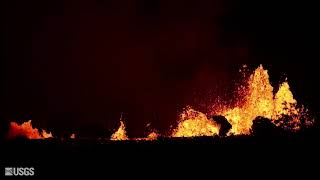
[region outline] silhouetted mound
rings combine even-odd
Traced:
[[[216,122],[216,123],[220,125],[219,136],[226,136],[229,131],[232,127],[232,126],[224,116],[220,116],[221,115],[217,116],[213,116],[209,119],[211,119]]]
[[[282,134],[282,130],[281,128],[276,126],[270,119],[258,116],[253,121],[253,123],[251,131],[253,135],[261,137],[279,136]]]

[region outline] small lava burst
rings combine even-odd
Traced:
[[[48,133],[44,130],[42,130],[42,136],[44,139],[48,138],[52,138],[53,136],[51,132]]]
[[[155,132],[151,132],[147,137],[147,140],[156,140],[157,139],[159,135]]]
[[[208,120],[206,115],[189,107],[187,107],[187,109],[181,114],[181,118],[179,123],[176,129],[173,130],[172,137],[186,137],[205,136],[212,136],[217,135],[219,131],[219,127],[215,122]]]
[[[38,129],[37,128],[33,128],[32,125],[31,120],[30,120],[26,122],[25,122],[20,125],[15,122],[11,122],[10,124],[10,128],[8,133],[7,136],[8,139],[12,139],[18,137],[24,137],[30,139],[40,139],[53,138],[52,133],[48,133],[44,130],[40,133]]]
[[[126,134],[125,125],[122,120],[121,122],[120,120],[120,126],[117,131],[113,134],[112,133],[111,140],[128,140],[128,138]]]
[[[143,141],[148,141],[157,140],[159,136],[160,135],[155,132],[151,132],[147,137],[141,138],[133,138],[130,140]]]

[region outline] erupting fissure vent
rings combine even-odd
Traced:
[[[232,126],[227,134],[230,135],[250,134],[254,119],[258,117],[263,117],[268,119],[277,126],[287,130],[296,131],[300,129],[302,125],[308,124],[309,125],[313,123],[313,119],[308,116],[307,111],[303,106],[298,107],[297,102],[294,98],[289,86],[287,80],[278,86],[280,87],[275,94],[269,79],[268,71],[264,69],[261,64],[248,78],[245,83],[237,87],[237,95],[239,96],[236,103],[231,107],[219,105],[215,106],[220,108],[208,113],[210,116],[215,115],[220,115],[225,117],[228,124]],[[170,133],[170,137],[186,137],[209,136],[219,135],[220,126],[221,125],[211,119],[204,113],[197,111],[190,107],[187,107],[181,114],[176,128]],[[43,130],[39,133],[38,129],[32,127],[31,120],[20,125],[14,122],[11,122],[7,138],[14,138],[19,136],[23,136],[32,139],[43,139],[52,137],[52,134]],[[127,136],[125,125],[121,114],[120,123],[120,127],[111,135],[111,140],[130,140]],[[145,138],[132,138],[132,140],[156,140],[160,135],[153,131]],[[75,138],[75,134],[72,134],[70,138]],[[302,118],[305,123],[300,123]]]

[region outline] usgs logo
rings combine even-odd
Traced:
[[[30,168],[26,167],[25,168],[23,167],[5,167],[5,176],[34,176],[34,168],[32,167],[28,167]]]

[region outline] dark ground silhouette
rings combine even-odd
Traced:
[[[297,132],[290,132],[274,125],[269,119],[258,117],[254,121],[251,135],[230,136],[226,137],[217,136],[213,137],[175,138],[160,137],[155,141],[112,141],[105,139],[100,140],[87,138],[67,139],[28,140],[24,138],[18,138],[14,140],[6,141],[1,141],[1,151],[0,158],[3,166],[34,166],[37,172],[36,175],[42,176],[91,175],[92,171],[96,175],[101,175],[105,176],[104,171],[114,175],[123,173],[123,171],[132,170],[139,174],[165,172],[173,170],[174,173],[182,172],[197,173],[214,169],[215,171],[220,173],[217,176],[223,175],[222,171],[231,171],[235,170],[239,171],[251,169],[250,171],[264,172],[272,166],[276,166],[287,176],[288,170],[299,167],[299,171],[295,173],[304,173],[310,171],[307,175],[310,175],[317,166],[312,163],[316,163],[320,160],[319,147],[319,126],[304,128]],[[219,117],[222,123],[224,122],[223,117]],[[270,170],[269,174],[275,172]]]

